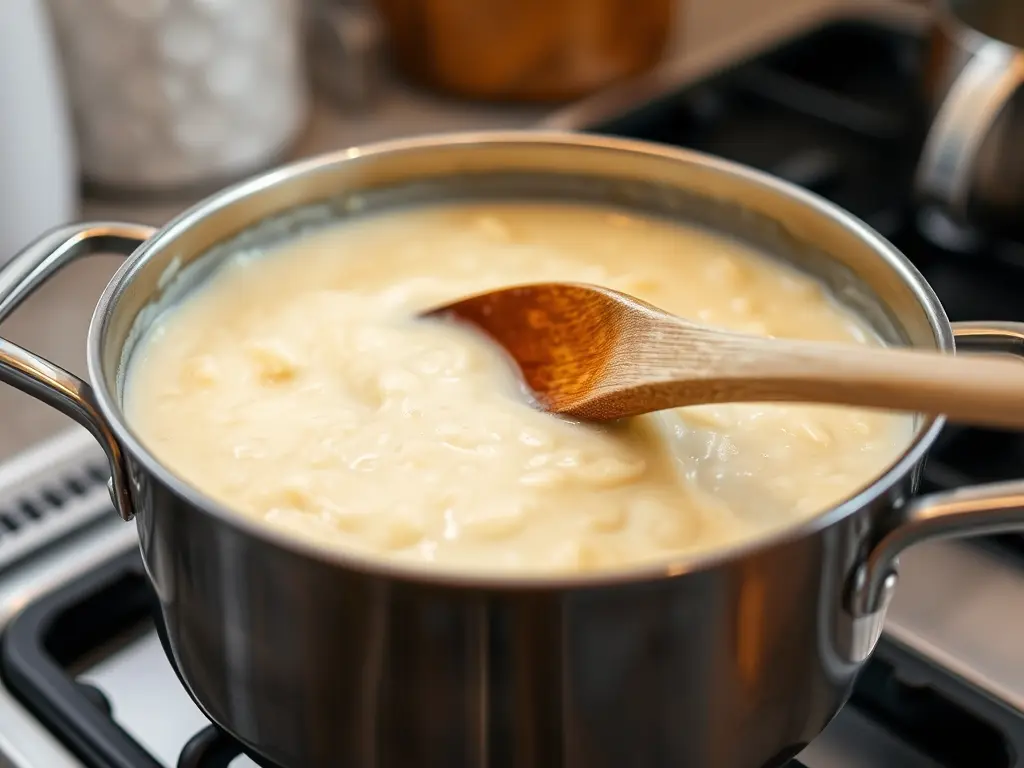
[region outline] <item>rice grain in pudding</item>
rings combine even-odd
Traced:
[[[516,283],[574,280],[611,287],[698,322],[764,335],[878,344],[876,335],[813,280],[732,240],[696,228],[601,207],[509,202],[441,205],[367,216],[304,236],[265,254],[231,257],[203,287],[153,325],[133,357],[126,388],[126,410],[132,427],[155,456],[189,483],[240,513],[321,544],[447,568],[505,572],[546,572],[606,569],[733,545],[809,518],[868,485],[894,462],[911,440],[912,420],[904,415],[811,405],[754,404],[698,406],[605,426],[572,423],[534,410],[501,352],[463,328],[414,320],[416,312],[466,295]]]

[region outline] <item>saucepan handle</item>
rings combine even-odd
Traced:
[[[915,183],[919,194],[940,204],[960,218],[966,220],[970,187],[975,171],[976,159],[982,145],[1008,101],[1024,81],[1024,58],[1017,49],[996,40],[989,40],[981,46],[957,77],[936,114],[924,144],[917,171]]]
[[[901,551],[915,544],[929,539],[991,535],[1016,531],[1024,532],[1024,479],[973,486],[913,498],[898,510],[896,521],[872,547],[858,573],[851,594],[851,612],[857,617],[869,615],[884,607],[886,595],[894,583],[895,561]],[[957,347],[978,351],[1006,353],[1024,357],[1024,323],[953,323]]]
[[[68,415],[91,432],[106,453],[111,470],[111,496],[120,515],[127,521],[132,518],[124,459],[118,443],[99,411],[92,388],[88,383],[60,367],[5,339],[0,338],[0,380],[17,388]],[[61,227],[42,236],[11,259],[0,271],[0,323],[45,281],[64,266],[79,257],[107,253],[129,255],[156,230],[142,225],[111,222],[90,222]]]

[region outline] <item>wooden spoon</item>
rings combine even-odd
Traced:
[[[477,327],[508,352],[541,406],[550,412],[588,420],[612,420],[685,405],[732,402],[797,402],[834,404],[946,415],[952,420],[993,427],[1024,428],[1024,363],[989,353],[953,355],[921,350],[767,338],[712,329],[669,314],[628,295],[600,287],[576,284],[547,283],[514,287],[470,297],[425,313],[429,317],[448,317]]]

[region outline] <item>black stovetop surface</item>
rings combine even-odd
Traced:
[[[819,193],[863,218],[907,254],[934,287],[952,320],[1024,320],[1024,247],[959,230],[933,212],[914,207],[910,182],[922,140],[923,122],[917,84],[923,56],[923,42],[913,34],[861,21],[834,22],[703,81],[685,87],[588,129],[598,132],[653,140],[702,150],[766,170]],[[74,679],[81,661],[130,626],[148,622],[148,597],[137,559],[131,554],[29,607],[12,625],[3,641],[4,682],[91,768],[159,768],[160,764],[114,722],[102,693]],[[994,704],[964,687],[907,685],[901,682],[901,668],[925,663],[884,639],[840,719],[856,715],[874,722],[936,766],[944,768],[1011,768],[1019,764],[987,713]],[[970,483],[1019,477],[1024,460],[1024,438],[1020,434],[948,428],[931,457],[924,476],[925,490],[951,488]],[[181,768],[225,768],[239,749],[211,727],[182,752]],[[809,768],[831,768],[838,763],[806,759]],[[930,667],[933,678],[953,675]],[[938,689],[963,691],[955,696],[937,693]]]

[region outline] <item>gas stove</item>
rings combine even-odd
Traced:
[[[121,523],[109,505],[103,456],[86,433],[74,430],[0,468],[0,765],[17,768],[240,768],[256,764],[208,722],[186,694],[164,654],[150,618],[150,597],[141,568],[133,525]],[[641,103],[602,99],[556,116],[562,127],[648,139],[705,151],[761,168],[821,194],[863,218],[902,249],[932,283],[953,320],[1024,320],[1024,245],[995,241],[959,228],[935,212],[916,208],[910,197],[911,179],[925,124],[916,91],[924,44],[914,31],[861,20],[834,21],[702,81],[667,85]],[[1024,611],[1024,538],[1014,536],[970,542],[937,542],[914,548],[902,558],[900,582],[879,648],[861,677],[849,706],[788,768],[1024,768]],[[925,491],[1024,476],[1024,434],[948,428],[937,445],[923,475]]]

